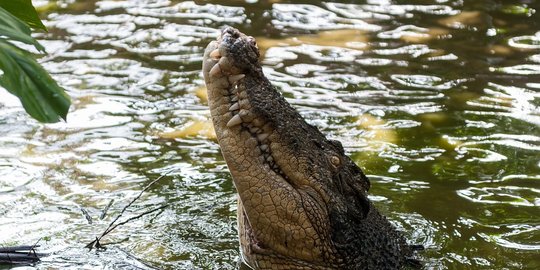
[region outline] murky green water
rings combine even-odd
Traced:
[[[0,245],[32,244],[39,241],[40,251],[52,254],[35,267],[41,269],[125,269],[153,267],[163,269],[235,269],[238,256],[235,191],[216,142],[203,136],[171,140],[158,137],[159,133],[183,128],[210,115],[197,89],[203,84],[200,71],[203,48],[218,35],[219,28],[229,24],[257,38],[264,54],[265,73],[307,120],[335,139],[339,139],[372,180],[371,199],[407,236],[410,242],[427,246],[427,250],[420,254],[429,269],[540,269],[540,2],[534,0],[512,1],[456,1],[434,0],[400,1],[176,1],[156,0],[106,1],[33,1],[40,9],[50,32],[37,35],[49,53],[42,63],[68,91],[74,102],[66,124],[42,125],[29,118],[14,99],[0,90]],[[169,208],[116,229],[104,242],[121,241],[103,252],[88,252],[82,247],[101,233],[114,216],[150,181],[163,174],[168,175],[138,201],[127,217],[167,203]],[[114,199],[107,218],[100,220],[101,211]],[[81,209],[87,210],[93,221],[90,225]]]

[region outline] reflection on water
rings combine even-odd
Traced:
[[[540,3],[533,1],[445,1],[303,1],[219,1],[120,0],[116,1],[35,0],[50,32],[36,34],[49,53],[41,61],[75,100],[66,123],[42,125],[29,118],[15,99],[0,91],[0,245],[40,243],[40,251],[51,254],[37,268],[93,269],[97,268],[234,269],[238,258],[235,191],[207,120],[208,114],[200,70],[203,48],[218,35],[220,27],[231,25],[258,38],[266,74],[300,113],[332,138],[341,140],[355,161],[363,167],[373,182],[370,198],[413,243],[428,247],[421,255],[429,269],[539,269],[540,242],[540,70]],[[104,252],[88,252],[82,248],[105,228],[114,216],[150,181],[161,175],[168,175],[141,198],[134,207],[133,214],[166,203],[169,207],[156,215],[150,215],[121,227],[105,239],[117,243]],[[112,201],[108,216],[101,220],[102,210]],[[86,211],[93,221],[90,225],[82,211]]]

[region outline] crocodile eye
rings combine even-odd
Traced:
[[[333,166],[334,165],[336,167],[337,167],[341,165],[341,161],[339,157],[334,155],[332,156],[331,156],[330,160]]]

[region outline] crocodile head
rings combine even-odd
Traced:
[[[255,40],[230,27],[223,30],[219,38],[209,44],[204,54],[203,73],[208,90],[209,104],[218,141],[239,195],[238,219],[243,259],[255,269],[307,268],[350,267],[374,267],[385,264],[396,268],[403,263],[407,251],[402,237],[372,205],[366,196],[371,183],[355,163],[346,155],[340,142],[328,139],[315,127],[307,123],[301,116],[273,87],[263,73],[259,60],[259,53]]]

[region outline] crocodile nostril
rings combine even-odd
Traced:
[[[237,30],[231,27],[228,27],[224,29],[223,34],[228,34],[232,37],[235,38],[235,39],[240,37],[240,32]]]

